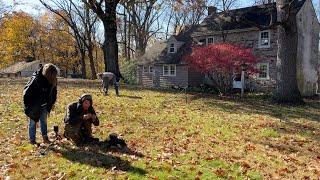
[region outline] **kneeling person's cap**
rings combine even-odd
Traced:
[[[85,94],[81,95],[81,99],[80,97],[81,101],[83,101],[88,100],[92,102],[92,98],[91,94]]]

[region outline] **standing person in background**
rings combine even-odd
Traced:
[[[26,115],[30,118],[29,123],[29,139],[31,144],[36,144],[36,124],[39,120],[40,122],[41,133],[42,135],[44,143],[50,143],[47,133],[47,117],[54,105],[56,101],[57,93],[57,79],[58,71],[55,65],[49,63],[41,67],[34,73],[29,81],[26,85],[24,89],[23,94],[24,110]]]
[[[98,76],[101,80],[102,78],[103,84],[103,89],[105,97],[107,94],[108,96],[108,92],[109,84],[115,85],[114,86],[116,92],[116,95],[119,96],[119,91],[120,79],[122,78],[121,74],[120,76],[116,76],[114,73],[110,72],[106,72],[102,73],[98,73]]]

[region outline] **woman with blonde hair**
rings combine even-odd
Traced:
[[[31,144],[36,144],[36,123],[40,120],[40,128],[44,143],[50,143],[47,133],[47,117],[56,101],[57,93],[57,80],[58,70],[54,64],[48,63],[39,69],[34,73],[29,81],[26,85],[24,89],[23,94],[24,110],[26,115],[30,118],[29,125],[29,139]]]

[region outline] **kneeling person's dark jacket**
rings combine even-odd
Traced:
[[[92,137],[92,133],[91,126],[92,124],[96,126],[100,125],[99,124],[99,120],[96,116],[96,114],[93,107],[92,106],[92,101],[90,106],[87,111],[88,112],[84,112],[82,105],[83,101],[82,103],[81,97],[79,101],[80,102],[75,102],[68,105],[67,107],[66,114],[64,119],[65,125],[65,129],[64,136],[76,142],[80,142],[84,140],[85,138],[89,138]],[[90,114],[95,115],[95,118],[87,119],[89,120],[84,120],[83,118],[85,114]]]
[[[64,119],[64,122],[67,124],[74,125],[82,122],[83,120],[83,115],[87,114],[85,112],[84,114],[82,107],[81,102],[76,102],[69,104],[67,107],[67,111],[66,115]],[[88,110],[88,113],[96,115],[96,114],[93,107],[91,105]],[[92,122],[95,126],[99,126],[99,119],[97,118]]]

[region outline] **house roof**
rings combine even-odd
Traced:
[[[150,47],[145,53],[144,55],[139,58],[139,62],[138,63],[139,65],[148,64],[153,62],[159,58],[160,58],[161,53],[166,50],[167,44],[166,42],[162,41],[158,41]]]
[[[183,31],[182,31],[177,35],[175,37],[177,41],[182,42],[183,42],[183,45],[178,49],[176,53],[172,54],[168,54],[166,51],[161,55],[163,56],[157,63],[177,64],[180,63],[182,58],[186,53],[191,51],[191,47],[193,43],[193,39],[191,36],[191,34],[199,27],[196,25],[192,25],[194,26],[186,26]]]
[[[194,25],[188,25],[190,26],[185,26],[183,30],[177,35],[173,35],[177,41],[186,42],[188,40],[190,40],[191,36],[190,36],[193,31],[198,27]]]
[[[188,26],[181,32],[177,35],[173,35],[173,36],[177,41],[182,42],[183,42],[183,45],[178,49],[176,53],[170,54],[167,53],[167,42],[158,42],[153,45],[149,50],[147,50],[145,54],[139,58],[139,65],[147,64],[152,63],[161,64],[165,63],[166,64],[176,64],[180,62],[182,57],[188,49],[191,50],[192,40],[191,34],[196,28],[196,26]]]
[[[270,3],[266,4],[248,7],[231,10],[227,12],[214,13],[207,17],[200,25],[202,27],[206,27],[210,30],[215,31],[228,30],[241,29],[257,27],[262,29],[267,28],[271,25],[277,21],[277,14],[276,3]],[[301,0],[296,3],[292,10],[298,12],[306,1],[307,0]]]
[[[40,61],[38,60],[30,62],[23,61],[19,62],[18,62],[4,69],[0,70],[0,73],[17,73],[35,64],[40,63]]]

